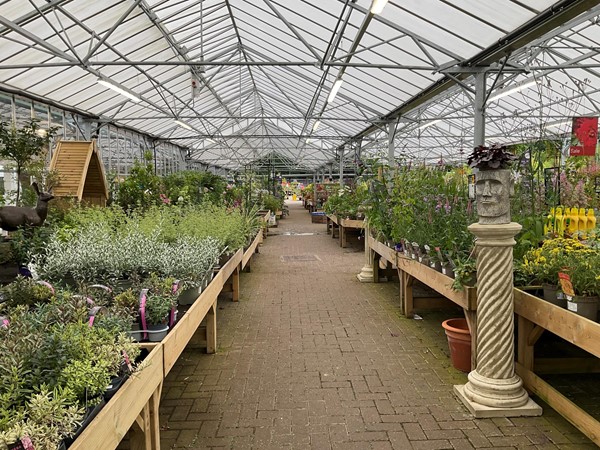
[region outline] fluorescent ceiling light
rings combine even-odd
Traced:
[[[193,131],[193,128],[188,124],[180,120],[176,119],[175,118],[174,122],[181,127],[188,130]]]
[[[442,121],[441,119],[437,119],[425,123],[419,126],[418,129],[422,130],[434,125]]]
[[[135,94],[127,90],[123,87],[113,82],[103,78],[98,78],[97,83],[109,88],[118,93],[128,98],[134,102],[137,103],[141,101],[141,98]]]
[[[536,79],[532,78],[503,89],[499,90],[494,94],[489,97],[488,102],[491,102],[510,95],[523,90],[529,87],[536,85],[538,81]]]
[[[373,0],[371,7],[370,12],[375,15],[377,14],[381,14],[381,13],[388,2],[388,0]]]
[[[328,103],[332,103],[334,100],[343,82],[343,79],[339,78],[334,82],[334,83],[327,100]]]
[[[319,128],[321,122],[322,121],[318,120],[314,123],[312,130],[315,131]]]
[[[550,128],[559,127],[566,125],[571,125],[572,123],[572,121],[568,120],[570,121],[562,121],[551,123],[546,124],[545,127],[546,129]]]

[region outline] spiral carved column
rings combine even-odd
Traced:
[[[513,247],[515,243],[514,236],[523,228],[518,224],[513,222],[504,224],[473,224],[468,228],[477,238],[477,262],[477,368],[468,375],[467,385],[457,387],[456,391],[476,417],[536,415],[541,414],[541,408],[530,400],[521,380],[514,372],[514,313],[513,290]]]
[[[369,241],[370,231],[367,221],[365,219],[365,229],[364,233],[365,239],[364,238],[365,256],[365,264],[361,270],[357,277],[360,282],[374,282],[373,259],[373,255],[369,245]]]

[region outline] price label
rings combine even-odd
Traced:
[[[561,272],[559,272],[558,277],[559,275],[559,280],[562,290],[565,295],[573,297],[575,294],[569,275]]]

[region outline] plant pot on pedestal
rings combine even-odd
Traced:
[[[599,296],[575,296],[573,297],[567,296],[567,309],[590,320],[595,321],[597,320]]]
[[[457,318],[445,320],[442,324],[448,339],[450,351],[451,360],[453,367],[463,372],[470,372],[471,368],[471,335],[465,318]]]

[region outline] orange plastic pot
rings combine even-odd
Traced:
[[[449,319],[443,322],[442,325],[446,333],[450,350],[451,360],[453,367],[464,372],[469,372],[471,369],[471,335],[465,318],[456,318],[454,319]]]

